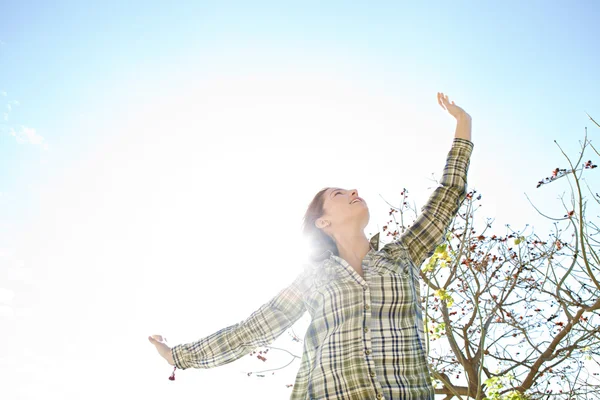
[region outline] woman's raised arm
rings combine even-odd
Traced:
[[[447,97],[438,92],[438,101],[440,105],[456,118],[457,122],[455,137],[448,155],[439,185],[434,191],[423,208],[421,213],[413,224],[396,242],[386,245],[388,252],[394,255],[406,249],[417,268],[434,252],[436,247],[444,241],[446,232],[459,207],[466,195],[467,175],[473,144],[471,140],[471,118],[463,109],[448,101]]]

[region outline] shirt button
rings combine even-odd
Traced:
[[[367,355],[371,354],[371,350],[369,349],[368,348],[365,352],[366,356]]]
[[[364,331],[366,334],[369,330],[369,328],[367,327],[366,328],[365,326]]]
[[[365,310],[369,310],[370,308],[369,304],[365,304],[364,308]]]
[[[384,398],[382,393],[377,393],[377,398],[378,400],[382,400]]]
[[[371,377],[375,377],[376,375],[376,373],[372,371],[370,374]]]

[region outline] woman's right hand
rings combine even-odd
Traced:
[[[172,354],[172,349],[168,346],[166,338],[164,338],[160,335],[153,335],[148,337],[149,341],[155,346],[158,352],[170,365],[175,366],[175,363]]]
[[[439,92],[437,94],[438,102],[442,108],[446,110],[454,117],[458,120],[471,120],[471,116],[462,108],[456,105],[454,101],[450,102],[447,95],[443,93]]]

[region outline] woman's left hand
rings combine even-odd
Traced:
[[[153,335],[148,337],[149,341],[155,346],[158,352],[170,365],[174,366],[175,364],[172,353],[172,349],[167,343],[166,338],[164,338],[160,335]]]
[[[454,101],[450,102],[447,95],[439,92],[437,94],[438,102],[442,108],[446,110],[454,117],[458,120],[470,120],[471,116],[467,113],[460,107],[455,104]]]

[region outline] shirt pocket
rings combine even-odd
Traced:
[[[404,257],[400,257],[395,259],[387,255],[382,254],[375,260],[372,268],[375,273],[382,276],[385,275],[395,275],[403,279],[410,279],[411,275],[411,271],[413,267],[411,262],[408,258]]]

